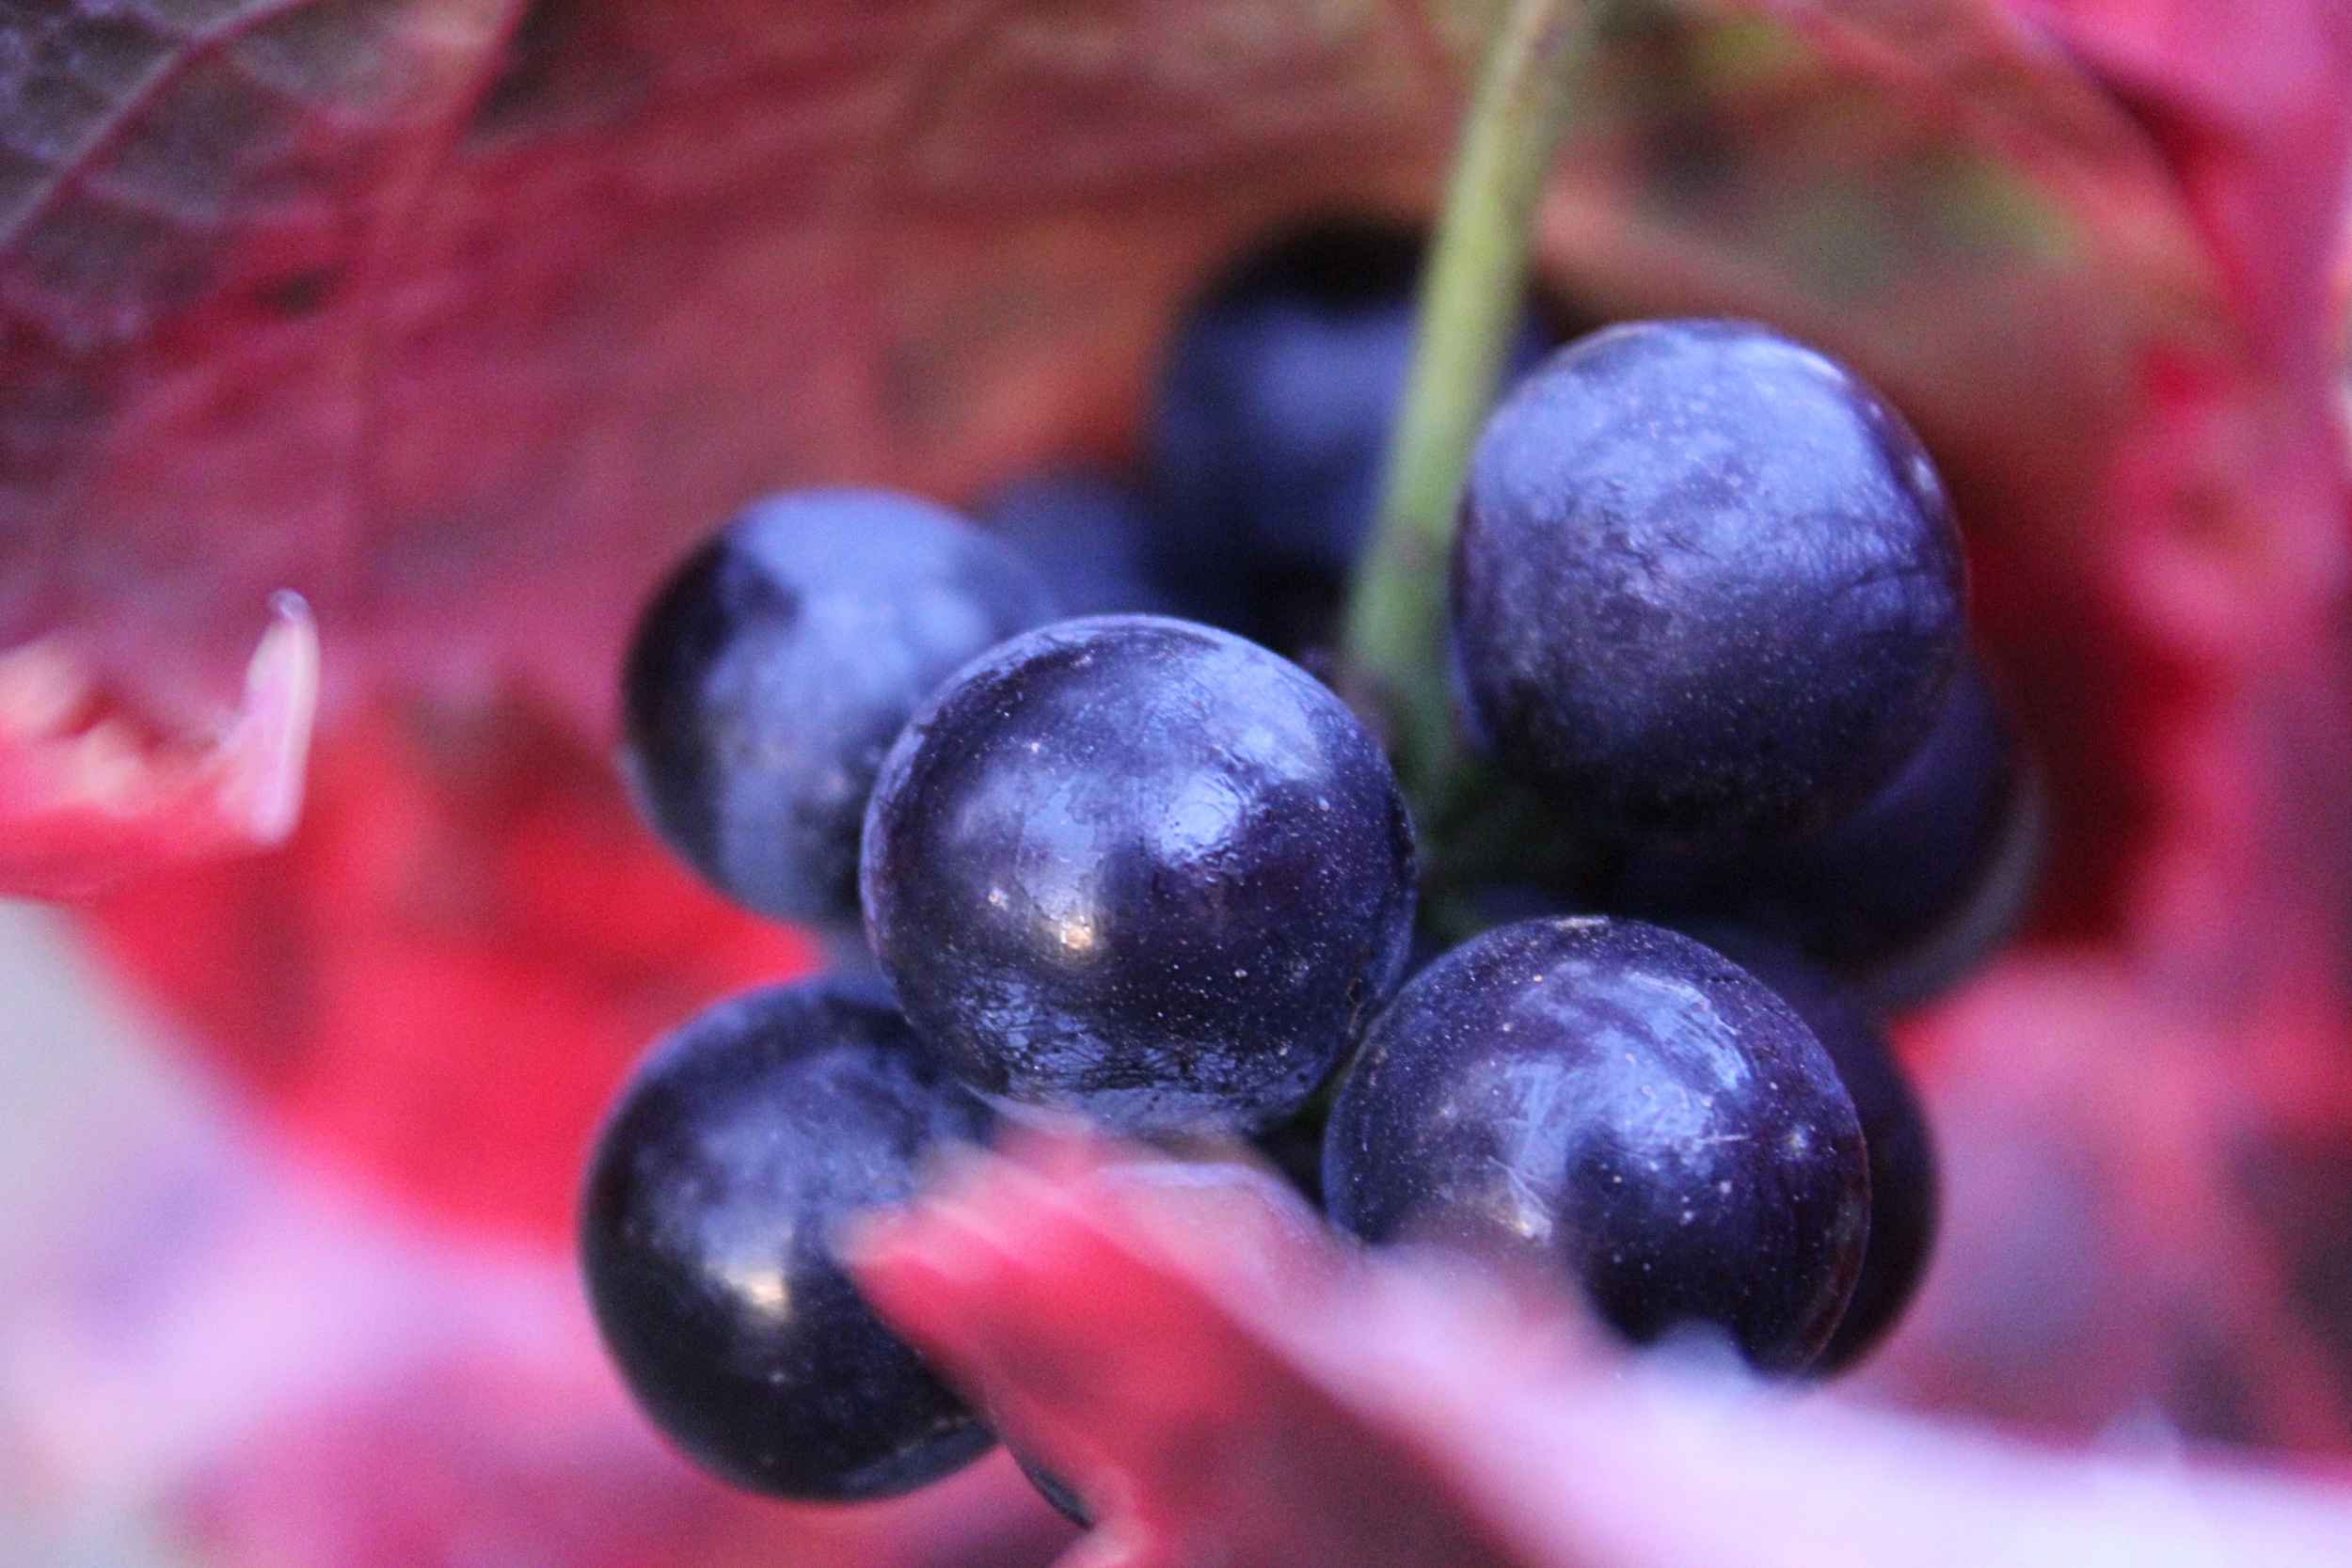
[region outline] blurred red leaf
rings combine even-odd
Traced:
[[[307,609],[296,595],[282,594],[274,602],[271,623],[248,666],[241,709],[217,735],[189,743],[143,736],[91,689],[72,654],[48,641],[0,653],[0,820],[13,829],[0,850],[0,894],[62,898],[91,894],[113,880],[192,860],[276,847],[291,833],[300,812],[318,680],[318,643]]]
[[[45,1200],[74,1222],[12,1286],[0,1370],[0,1453],[7,1453],[11,1562],[267,1564],[324,1568],[478,1568],[492,1562],[607,1568],[1033,1568],[1072,1534],[1001,1456],[986,1460],[918,1495],[873,1508],[787,1504],[725,1489],[668,1449],[636,1414],[601,1351],[568,1258],[458,1243],[345,1189],[331,1173],[276,1148],[233,1113],[214,1122],[151,1120],[134,1161],[87,1170]],[[145,1553],[133,1544],[143,1533],[167,1544]]]
[[[1448,94],[1422,36],[1384,8],[1243,0],[1215,8],[691,0],[657,9],[567,0],[199,0],[140,8],[77,0],[2,23],[0,148],[0,643],[59,625],[84,633],[105,672],[175,697],[204,689],[238,652],[223,611],[295,587],[330,630],[330,681],[523,671],[601,721],[614,642],[653,576],[690,538],[755,492],[794,479],[882,479],[955,494],[1087,426],[1101,436],[1125,423],[1147,345],[1171,298],[1245,231],[1311,203],[1421,200]]]
[[[1353,1568],[1765,1568],[1870,1563],[2056,1565],[2095,1559],[2187,1568],[2340,1564],[2352,1551],[2352,1477],[2331,1486],[2258,1481],[2217,1465],[2055,1459],[1973,1436],[1764,1391],[1717,1367],[1629,1367],[1544,1294],[1522,1300],[1420,1259],[1344,1259],[1308,1219],[1267,1225],[1263,1195],[1245,1185],[1169,1187],[1127,1180],[1099,1148],[1059,1142],[1031,1145],[1013,1159],[981,1157],[909,1214],[869,1227],[852,1253],[864,1286],[892,1317],[1007,1418],[1007,1426],[1105,1512],[1097,1532],[1063,1560],[1071,1568],[1346,1562]]]
[[[2352,13],[2325,2],[2242,6],[2223,0],[2011,0],[2016,9],[2064,40],[2105,88],[2149,130],[2180,188],[2189,214],[2222,272],[2255,357],[2311,390],[2333,374],[2328,284],[2344,238],[2344,203],[2352,160]]]
[[[623,1074],[648,1042],[716,995],[804,971],[813,958],[806,939],[756,919],[704,889],[635,821],[610,764],[528,704],[385,706],[348,721],[319,748],[310,808],[290,847],[273,859],[226,861],[135,881],[88,905],[91,927],[112,957],[305,1137],[447,1218],[553,1245],[567,1238],[590,1133]]]

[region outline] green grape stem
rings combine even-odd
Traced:
[[[1493,399],[1506,345],[1522,308],[1534,215],[1567,119],[1570,77],[1588,51],[1599,0],[1511,0],[1494,37],[1464,125],[1418,308],[1417,346],[1399,420],[1391,436],[1373,544],[1352,587],[1344,632],[1345,686],[1381,717],[1404,785],[1424,825],[1443,819],[1462,768],[1446,671],[1446,582],[1457,502],[1473,443]]]

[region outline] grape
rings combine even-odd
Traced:
[[[1931,985],[1968,966],[2006,932],[2029,887],[2034,825],[2006,715],[1973,660],[1965,662],[1947,689],[1933,728],[1898,773],[1853,814],[1811,840],[1714,856],[1655,855],[1637,859],[1625,872],[1615,902],[1682,924],[1692,918],[1734,918],[1747,927],[1774,933],[1842,975],[1862,979],[1922,972],[1900,989]]]
[[[1410,823],[1388,762],[1345,705],[1295,666],[1233,635],[1177,620],[1136,616],[1062,622],[1016,638],[965,668],[907,729],[882,767],[866,822],[863,888],[869,938],[913,1023],[969,1085],[1002,1101],[1072,1108],[1130,1132],[1250,1131],[1298,1110],[1393,984],[1406,951],[1413,906],[1414,847]]]
[[[1825,835],[1783,857],[1766,872],[1781,921],[1804,950],[1852,973],[1866,972],[1926,942],[1966,909],[1999,862],[2021,802],[2020,771],[2006,715],[1972,660],[1952,683],[1934,727],[1905,765],[1860,811]]]
[[[1485,429],[1468,477],[1454,562],[1454,639],[1475,721],[1503,766],[1540,786],[1579,832],[1693,847],[1789,839],[1824,830],[1886,779],[1924,736],[1963,647],[1963,566],[1948,507],[1929,458],[1899,416],[1841,366],[1756,325],[1677,320],[1611,327],[1565,348],[1520,385]]]
[[[998,492],[980,511],[981,521],[991,533],[1018,551],[1039,570],[1060,610],[1072,616],[1128,612],[1176,613],[1183,608],[1175,595],[1152,578],[1151,567],[1156,521],[1137,493],[1106,475],[1075,471],[1045,474],[1018,482]]]
[[[1691,1323],[1718,1326],[1758,1370],[1797,1371],[1822,1351],[1845,1307],[1865,1254],[1869,1199],[1866,1150],[1854,1106],[1822,1048],[1793,1012],[1760,982],[1691,938],[1638,922],[1591,917],[1523,921],[1476,937],[1411,981],[1375,1022],[1333,1105],[1325,1154],[1330,1217],[1349,1233],[1376,1243],[1415,1237],[1486,1254],[1544,1259],[1580,1284],[1602,1318],[1639,1343]]]
[[[778,918],[853,922],[858,837],[866,800],[882,756],[914,707],[949,673],[982,649],[1052,615],[1047,591],[1026,563],[951,514],[910,497],[877,491],[815,490],[771,498],[747,509],[683,563],[649,605],[635,634],[623,678],[628,772],[641,807],[666,842],[715,887],[751,909]]]
[[[1803,1019],[1828,1053],[1854,1104],[1867,1145],[1870,1185],[1870,1218],[1862,1268],[1847,1309],[1812,1371],[1824,1376],[1851,1367],[1884,1339],[1915,1294],[1933,1249],[1940,1205],[1940,1183],[1932,1136],[1920,1106],[1878,1022],[1856,1000],[1821,971],[1778,942],[1736,929],[1711,926],[1690,928],[1690,934],[1724,954],[1770,987]]]
[[[846,1216],[911,1196],[919,1161],[950,1144],[982,1139],[991,1121],[986,1107],[946,1079],[879,990],[834,979],[817,979],[751,992],[710,1007],[654,1049],[623,1094],[592,1156],[580,1227],[587,1291],[607,1347],[649,1418],[707,1469],[741,1487],[795,1499],[854,1501],[898,1495],[957,1468],[991,1446],[989,1432],[867,1307],[832,1254],[831,1236]]]
[[[1415,287],[1422,247],[1413,235],[1359,226],[1308,230],[1247,261],[1211,287],[1186,318],[1169,350],[1149,434],[1153,496],[1168,527],[1157,534],[1157,569],[1212,621],[1289,653],[1328,643],[1375,507],[1383,451],[1410,364],[1416,335]],[[1507,348],[1509,374],[1531,367],[1546,345],[1531,317]]]

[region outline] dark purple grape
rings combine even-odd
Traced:
[[[1823,831],[1885,781],[1924,736],[1963,646],[1963,570],[1957,533],[1932,464],[1898,415],[1842,366],[1758,326],[1725,322],[1669,321],[1615,326],[1570,344],[1525,379],[1487,424],[1469,473],[1454,564],[1454,638],[1476,726],[1503,766],[1538,785],[1578,832],[1695,847],[1788,840]]]
[[[1012,552],[943,509],[906,496],[876,491],[814,490],[773,497],[749,507],[683,563],[649,605],[637,629],[623,675],[628,772],[640,807],[663,838],[711,884],[747,907],[777,918],[844,922],[856,919],[856,863],[864,806],[882,755],[920,701],[960,664],[1003,638],[1052,616],[1045,586]]]
[[[1185,594],[1196,614],[1290,654],[1329,643],[1342,610],[1348,576],[1369,534],[1389,432],[1408,373],[1416,336],[1415,293],[1423,246],[1411,233],[1358,225],[1317,227],[1260,252],[1211,285],[1179,327],[1163,372],[1149,434],[1152,496],[1164,527],[1155,535],[1157,571]],[[1531,316],[1510,343],[1506,374],[1521,373],[1543,353],[1545,339]]]
[[[1810,1370],[1820,1376],[1843,1370],[1868,1354],[1891,1331],[1916,1292],[1933,1250],[1940,1212],[1940,1181],[1932,1136],[1922,1110],[1875,1016],[1828,974],[1779,942],[1733,928],[1712,926],[1691,928],[1690,934],[1724,954],[1773,990],[1804,1020],[1828,1053],[1854,1103],[1867,1148],[1871,1197],[1867,1244],[1851,1298],[1828,1345]]]
[[[1102,617],[1057,624],[1014,639],[965,668],[912,723],[885,761],[866,822],[863,887],[868,936],[914,1025],[974,1088],[1005,1101],[1073,1108],[1129,1132],[1252,1131],[1298,1110],[1394,983],[1410,936],[1414,867],[1412,830],[1388,762],[1346,706],[1302,671],[1254,644],[1202,626],[1153,617]]]
[[[1375,1022],[1338,1093],[1326,1142],[1326,1185],[1332,1221],[1365,1241],[1423,1240],[1500,1258],[1532,1257],[1581,1286],[1600,1315],[1633,1340],[1646,1343],[1687,1324],[1720,1328],[1758,1370],[1801,1370],[1827,1345],[1861,1267],[1869,1218],[1867,1156],[1853,1104],[1824,1050],[1795,1014],[1759,981],[1691,938],[1638,922],[1586,917],[1526,921],[1485,933],[1414,978]]]
[[[834,1257],[833,1233],[852,1213],[909,1198],[921,1163],[939,1149],[986,1135],[989,1113],[932,1063],[879,990],[823,978],[746,993],[709,1008],[655,1048],[629,1084],[601,1134],[590,1167],[580,1233],[586,1287],[603,1339],[642,1409],[687,1454],[731,1483],[779,1497],[850,1502],[901,1494],[957,1468],[991,1446],[992,1436],[946,1386],[872,1312]]]
[[[1966,908],[1998,862],[2021,804],[2023,779],[2007,717],[1979,669],[1969,660],[1948,689],[1935,725],[1900,770],[1856,813],[1819,838],[1780,857],[1763,873],[1783,927],[1805,952],[1850,973],[1865,973],[1929,942]]]
[[[1134,488],[1102,473],[1073,471],[1050,473],[1020,481],[997,492],[979,511],[980,521],[992,535],[1014,548],[1036,568],[1063,613],[1072,616],[1109,613],[1181,613],[1184,608],[1177,596],[1152,578],[1152,568],[1155,518]]]
[[[1934,728],[1896,775],[1855,812],[1813,839],[1710,856],[1660,853],[1635,858],[1623,874],[1612,903],[1674,923],[1724,919],[1775,935],[1847,979],[1867,981],[1918,972],[1919,979],[1898,984],[1902,991],[1947,980],[1978,960],[2007,933],[2029,891],[2034,832],[2026,786],[2006,716],[1974,661],[1967,661],[1947,688]]]

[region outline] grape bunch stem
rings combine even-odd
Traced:
[[[1376,709],[1408,796],[1424,824],[1442,818],[1461,768],[1445,662],[1446,579],[1457,502],[1474,439],[1492,402],[1508,339],[1519,318],[1534,215],[1565,124],[1574,68],[1586,56],[1600,6],[1597,0],[1512,0],[1495,33],[1465,124],[1418,306],[1417,344],[1401,413],[1390,442],[1373,546],[1352,586],[1344,634],[1347,689]]]

